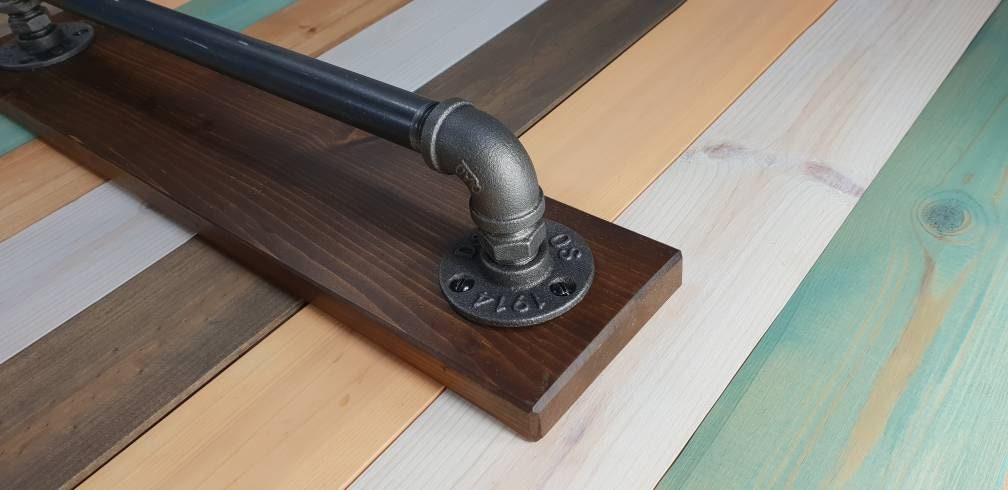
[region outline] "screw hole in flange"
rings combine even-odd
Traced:
[[[576,284],[572,281],[565,279],[556,279],[551,282],[549,289],[553,295],[560,297],[566,297],[576,293]]]
[[[451,290],[457,293],[462,293],[471,290],[475,283],[475,281],[471,278],[463,275],[455,278],[450,282],[449,286]]]
[[[539,275],[536,263],[527,266],[536,273],[528,282],[510,281],[510,276],[505,277],[482,254],[478,237],[470,236],[460,240],[447,250],[439,269],[439,281],[442,292],[454,310],[467,319],[482,325],[496,327],[529,327],[542,324],[567,312],[586,297],[594,276],[594,259],[586,241],[572,229],[547,219],[545,223],[547,242],[542,245],[539,258],[549,264],[549,268]],[[471,285],[464,279],[472,279]]]

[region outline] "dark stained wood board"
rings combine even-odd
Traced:
[[[11,423],[0,427],[0,472],[4,482],[35,482],[55,486],[73,486],[171,410],[296,310],[303,300],[284,294],[269,282],[241,269],[196,238],[58,329],[23,351],[18,361],[0,364],[0,386],[16,386],[27,372],[39,372],[57,379],[72,379],[76,382],[51,383],[34,376],[35,390],[5,390],[7,406],[19,412],[16,421],[45,420],[44,425]],[[638,29],[620,38],[611,37],[606,28],[591,29],[583,39],[564,35],[568,30],[584,32],[584,26],[610,25],[600,21],[597,7],[569,18],[567,23],[544,32],[535,27],[565,13],[555,8],[552,0],[510,27],[507,32],[537,32],[537,42],[501,50],[499,36],[470,54],[471,58],[492,49],[499,68],[535,80],[521,84],[510,84],[496,88],[492,99],[470,88],[481,85],[486,71],[464,60],[437,78],[437,88],[425,87],[420,91],[433,95],[465,92],[468,98],[521,127],[529,126],[546,107],[557,104],[560,99],[542,99],[543,110],[514,113],[528,104],[510,105],[507,100],[521,98],[529,92],[545,93],[542,83],[562,88],[548,64],[537,61],[555,49],[572,49],[592,36],[606,36],[617,49],[601,52],[580,51],[577,58],[568,58],[568,65],[586,67],[566,82],[571,87],[557,92],[566,95],[594,67],[604,66],[614,54],[624,49],[675,8],[677,2],[665,2],[665,11],[656,14],[640,0],[627,3],[642,6],[631,11]],[[128,362],[143,372],[143,384],[128,378],[76,376],[81,361],[105,346],[117,346],[101,354],[107,363]],[[211,331],[222,338],[214,342],[175,342],[172,337],[186,334],[175,326],[180,324],[197,332]],[[120,393],[114,404],[89,396],[98,390]],[[200,303],[204,308],[175,307],[203,301],[207,290],[219,296],[217,302]],[[173,364],[195,358],[204,360],[183,373]],[[121,342],[122,331],[147,339],[147,343]],[[247,315],[239,314],[246,304],[270,306]],[[72,399],[76,408],[72,415],[58,410]],[[147,293],[151,300],[137,302],[138,295]],[[88,342],[66,342],[68,338],[85,338]],[[593,5],[607,0],[590,0]]]
[[[117,301],[91,307],[4,363],[0,375],[0,442],[0,473],[5,488],[52,488],[76,485],[82,480],[190,394],[194,384],[202,384],[297,310],[301,303],[203,243],[194,239],[160,262],[142,272],[117,290]],[[248,331],[246,326],[267,321],[268,325]],[[224,292],[218,287],[224,280],[230,285]]]
[[[553,0],[546,3],[501,33],[479,50],[471,54],[424,86],[419,92],[435,99],[458,97],[469,100],[479,100],[482,107],[496,116],[517,134],[521,134],[629,47],[635,41],[685,2],[685,0]],[[516,53],[529,53],[524,64],[501,63]],[[460,73],[470,73],[471,83],[461,85],[456,82]]]
[[[467,79],[464,75],[478,77],[478,74],[466,73],[466,70],[459,70],[459,66],[453,69],[449,72],[455,72],[459,74],[458,82],[457,83],[460,87],[464,87],[468,86]],[[504,58],[500,58],[501,62],[501,65],[507,66],[508,65],[515,66],[519,65],[520,59],[520,55],[518,53],[512,52],[509,59],[505,56]],[[515,25],[520,25],[534,19],[540,12],[546,9],[540,9],[527,17],[517,24]],[[593,62],[590,55],[586,54],[586,57],[589,58],[586,63],[595,66],[600,67],[606,65],[603,63]],[[633,37],[629,36],[619,41],[624,45],[631,42],[637,37]],[[495,39],[479,50],[475,54],[479,53],[484,49],[495,45],[496,39]],[[508,106],[504,104],[500,104],[500,108],[497,108],[498,112],[507,110]],[[470,98],[474,100],[478,103],[486,107],[480,99],[479,97],[474,97],[470,96]],[[548,36],[542,39],[542,44],[548,44]],[[174,280],[175,275],[170,275],[165,279],[170,280]],[[637,36],[643,34],[643,30],[632,35]],[[534,57],[537,54],[533,51],[527,54]],[[109,296],[115,296],[119,294],[119,290]],[[654,18],[654,23],[661,18]],[[516,90],[512,87],[511,90],[513,94]],[[209,278],[206,280],[215,280],[217,279]],[[169,260],[170,254],[169,257],[166,257],[165,261]],[[579,20],[581,18],[577,18],[573,20]],[[463,67],[465,63],[459,65]],[[532,88],[536,87],[533,84],[531,87]],[[222,283],[222,287],[227,285]],[[673,8],[670,5],[669,9]],[[586,21],[591,19],[585,19]],[[495,108],[491,108],[492,111]],[[442,80],[445,78],[443,76]],[[441,87],[445,87],[444,85]],[[564,91],[560,91],[561,93]]]

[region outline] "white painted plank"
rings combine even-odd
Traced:
[[[444,393],[354,484],[358,488],[650,488],[656,484],[804,276],[996,4],[998,0],[840,0],[813,26],[728,111],[618,219],[617,223],[684,249],[685,278],[683,286],[582,396],[568,414],[539,443],[527,443],[453,393]]]
[[[193,234],[159,215],[112,183],[106,183],[8,239],[0,243],[0,269],[3,273],[0,282],[0,362],[4,361],[42,336],[52,328],[66,321],[190,238]]]
[[[0,244],[0,363],[92,304],[185,242],[192,235],[181,231],[170,221],[148,210],[117,186],[106,184]],[[369,73],[381,80],[409,89],[415,89],[483,44],[546,0],[526,0],[502,2],[494,0],[416,0],[363,30],[320,58]]]
[[[357,35],[320,56],[319,59],[411,91],[417,89],[546,1],[544,0],[413,0]]]

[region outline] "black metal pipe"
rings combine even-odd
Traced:
[[[439,274],[441,286],[450,303],[466,317],[484,323],[501,326],[523,326],[540,323],[563,313],[583,298],[595,271],[588,244],[573,231],[545,221],[546,202],[529,155],[517,137],[500,121],[459,98],[436,102],[413,93],[243,35],[142,0],[48,0],[53,4],[107,25],[224,74],[398,144],[420,152],[430,167],[442,173],[456,175],[470,189],[469,212],[479,231],[479,253],[460,263],[453,251],[443,261]],[[554,280],[579,278],[579,293],[564,300],[540,304],[534,316],[501,318],[499,309],[484,309],[452,285],[461,277],[480,282],[482,294],[489,290],[522,296],[522,291],[549,296]],[[553,251],[546,242],[548,226],[564,238],[562,260],[553,260]],[[464,245],[476,250],[467,235]],[[39,0],[16,0],[35,3]]]
[[[422,122],[436,102],[414,93],[327,63],[258,40],[143,0],[49,0],[52,4],[90,18],[227,75],[403,146],[418,150]]]

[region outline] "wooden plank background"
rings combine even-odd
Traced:
[[[553,431],[535,445],[521,442],[456,396],[442,395],[356,480],[359,487],[570,487],[641,488],[655,485],[840,225],[868,184],[996,5],[994,0],[925,4],[912,0],[840,0],[810,28],[617,222],[683,248],[687,261],[684,285],[595,382]]]
[[[340,363],[349,382],[344,383],[317,375],[324,366],[322,357],[306,356],[307,351],[295,349],[265,351],[273,354],[271,362],[290,369],[262,371],[249,379],[244,387],[261,386],[266,390],[257,393],[256,402],[239,402],[228,397],[228,391],[207,389],[159,425],[149,434],[114,461],[116,467],[123,468],[137,467],[130,464],[120,465],[121,461],[144,462],[164,461],[163,455],[186,452],[178,443],[190,437],[201,437],[207,432],[185,422],[209,409],[221,414],[246,413],[247,417],[231,418],[235,427],[252,434],[269,434],[274,425],[258,417],[270,409],[260,411],[241,407],[273,406],[280,380],[310,387],[319,398],[307,399],[293,398],[287,407],[293,413],[313,413],[317,406],[312,400],[336,399],[360,400],[360,403],[351,403],[345,411],[348,431],[359,434],[360,413],[367,413],[370,424],[363,427],[392,427],[397,429],[384,433],[370,432],[382,436],[386,444],[417,414],[440,388],[405,371],[398,363],[351,336],[325,329],[343,329],[336,323],[309,310],[278,330],[266,340],[271,346],[281,345],[281,339],[291,339],[307,325],[317,326],[311,331],[318,332],[317,342],[340,348],[329,352],[337,358],[345,352],[362,353],[345,359],[355,359],[354,363]],[[723,108],[810,23],[816,18],[821,10],[807,10],[805,18],[791,18],[783,25],[772,20],[772,14],[762,19],[749,30],[740,31],[752,41],[745,49],[751,49],[753,43],[761,46],[754,54],[754,60],[746,65],[749,69],[733,72],[710,89],[701,83],[697,84],[698,93],[710,98],[710,104],[716,106],[718,100]],[[360,444],[360,454],[367,456],[354,463],[353,458],[347,457],[354,449],[355,444],[343,444],[340,451],[325,453],[333,445],[324,438],[304,447],[305,451],[320,451],[326,464],[335,468],[348,468],[359,471],[375,454],[372,445]],[[632,65],[622,64],[618,76],[610,77],[603,86],[612,87],[611,94],[622,97],[630,97],[633,89],[629,84],[620,88],[620,80],[629,81],[633,76],[640,80],[639,70]],[[326,419],[306,418],[298,426],[299,432],[317,434],[322,427],[334,435],[347,434],[341,430],[345,418],[341,417],[326,425]],[[681,45],[684,53],[706,48],[712,54],[716,52],[708,40],[724,35],[721,30],[700,31]],[[356,382],[365,373],[376,373],[376,377],[388,376],[394,384],[377,394]],[[217,441],[199,454],[198,461],[213,461],[231,454],[223,449],[228,443],[222,438],[210,437]],[[427,397],[416,397],[422,402],[403,404],[399,395],[407,396],[425,386],[429,389]],[[770,38],[762,45],[761,29],[772,29],[785,35]],[[245,471],[250,467],[228,461],[221,471]],[[721,111],[719,107],[714,113],[697,114],[697,121],[712,120]],[[660,42],[649,42],[646,46],[648,51],[669,49]],[[587,143],[595,141],[594,133],[585,128],[580,137]],[[765,7],[786,12],[789,2],[779,2]],[[685,126],[682,138],[687,139],[690,131],[700,132],[693,126]],[[270,446],[253,444],[252,448],[259,447],[268,456]],[[727,3],[707,3],[712,8],[726,8]],[[669,63],[661,65],[664,70],[681,68]],[[702,18],[707,10],[700,10],[690,15]],[[665,40],[671,30],[663,27],[662,32]],[[652,80],[660,80],[660,73],[651,73]],[[251,449],[247,456],[255,459],[256,450]],[[724,32],[738,26],[726,24]],[[285,466],[279,466],[276,471],[283,474]],[[621,197],[628,203],[633,195]],[[590,100],[582,99],[582,104],[591,105]],[[585,181],[586,189],[590,188],[592,181]],[[822,2],[818,9],[824,8],[829,2]],[[166,445],[162,450],[155,449],[160,445]],[[597,76],[585,88],[595,83]],[[314,345],[311,341],[299,345]],[[610,65],[605,72],[616,68]],[[194,404],[197,399],[206,403]],[[644,39],[650,39],[657,30]],[[137,460],[128,456],[137,455]]]
[[[764,52],[768,53],[773,55],[767,59],[765,63],[764,61],[764,66],[769,63],[769,59],[772,59],[772,56],[775,56],[777,52],[787,44],[779,44],[774,48],[772,43],[768,43],[766,44],[771,47]],[[748,84],[748,82],[758,74],[758,70],[754,73],[750,74],[740,74],[740,78],[738,79],[738,83],[744,84]],[[795,24],[794,27],[802,28],[800,24]],[[712,119],[717,114],[712,114],[714,115],[706,116]],[[717,95],[719,92],[712,92],[712,95]],[[234,26],[240,26],[240,24],[235,23]],[[762,66],[757,69],[762,71]],[[792,32],[792,36],[797,32]],[[735,89],[736,93],[740,89]],[[730,95],[730,92],[726,93],[726,94]],[[773,52],[775,48],[776,52]],[[785,31],[787,29],[782,29]]]
[[[537,329],[477,329],[449,307],[435,281],[439,260],[452,241],[471,233],[470,194],[462,183],[430,171],[420,155],[218,73],[98,25],[95,35],[101,37],[82,59],[62,70],[0,76],[3,107],[55,146],[109,176],[122,175],[140,195],[152,198],[156,208],[195,224],[209,242],[238,256],[249,268],[274,279],[332,314],[357,321],[356,329],[469,399],[530,440],[541,437],[681,282],[681,256],[676,249],[546,198],[546,218],[576,228],[592,249],[597,265],[592,287],[581,306]],[[530,93],[548,108],[583,80],[676,8],[682,0],[643,1],[626,0],[622,10],[639,18],[589,30],[597,43],[553,29],[554,37],[540,36],[544,45],[578,57],[560,74],[536,50],[516,49],[511,56],[496,56],[499,65],[514,60],[527,73],[535,66],[543,67],[532,84],[508,84],[498,96],[501,107],[473,96],[473,103],[497,114],[526,108],[509,102]],[[598,7],[564,24],[571,32],[604,22],[615,5],[611,0],[598,0]],[[554,1],[528,16],[566,14],[563,1]],[[123,94],[122,76],[142,80],[130,89],[144,96]],[[465,70],[464,84],[485,75],[483,70]],[[608,45],[615,49],[579,51],[578,45]],[[479,356],[472,353],[471,346],[482,346]],[[93,71],[88,66],[119,67]],[[555,346],[541,352],[532,346]]]
[[[294,312],[302,304],[195,240],[187,242],[192,235],[147,208],[110,182],[90,192],[8,240],[0,243],[0,266],[21,276],[19,281],[6,282],[0,294],[4,324],[19,328],[3,330],[3,353],[21,349],[44,332],[62,326],[0,367],[0,388],[10,395],[2,399],[4,412],[14,414],[0,424],[4,441],[0,449],[0,471],[5,482],[49,486],[73,485],[82,480]],[[235,29],[256,21],[251,12],[264,15],[291,2],[248,9],[246,4],[215,1],[186,3],[188,12]],[[73,182],[72,189],[87,190],[101,181],[41,143],[33,141],[15,153],[31,148],[29,156],[17,155],[20,163],[34,156],[62,171],[61,178]],[[28,166],[17,166],[27,194],[36,197],[47,176]],[[370,20],[346,18],[332,35],[342,37],[360,30]],[[43,196],[50,208],[62,205],[59,200],[76,196],[61,193]],[[259,24],[282,31],[281,20],[267,19]],[[135,275],[111,297],[99,298]],[[398,3],[385,2],[385,8],[393,10]]]
[[[359,483],[407,482],[412,485],[515,483],[648,485],[655,482],[809,267],[927,99],[997,1],[937,2],[926,11],[908,1],[843,0],[776,65],[621,218],[622,222],[700,255],[686,294],[667,305],[664,318],[686,326],[688,334],[671,340],[651,326],[604,376],[646,386],[635,391],[596,387],[557,442],[533,452],[453,397],[445,394]],[[148,472],[185,460],[197,473],[218,472],[255,482],[267,460],[277,471],[269,477],[303,484],[347,482],[419,415],[442,389],[310,307],[301,311],[138,441],[108,467]],[[688,3],[524,135],[548,193],[612,220],[832,2],[706,0]],[[0,121],[0,150],[22,146],[0,158],[0,182],[17,184],[0,186],[0,240],[12,236],[102,183],[74,164]],[[281,8],[275,30],[252,25],[315,54],[343,39],[341,18],[315,14],[331,2],[315,1],[244,0],[231,2],[231,19],[243,28],[253,21],[241,15]],[[165,307],[142,298],[157,293],[145,280],[190,274],[171,286],[182,292],[200,272],[199,263],[213,264],[210,251],[198,250],[198,262],[188,273],[166,257],[116,291],[132,289],[139,303],[136,310],[99,302],[91,307],[111,317],[133,315],[142,319]],[[231,315],[205,315],[195,308],[178,321],[197,329],[236,319]],[[759,294],[742,297],[728,285],[738,278]],[[349,53],[366,62],[375,50],[363,42]],[[204,437],[208,424],[229,424],[228,431]],[[454,445],[459,452],[423,454],[421,449]],[[197,240],[176,251],[175,260],[201,246]],[[628,451],[626,441],[645,428],[637,448]],[[0,255],[0,262],[22,263],[27,255]],[[567,188],[573,174],[585,176],[584,185]],[[364,17],[378,18],[368,1],[362,3]],[[738,238],[722,247],[709,247],[722,237]],[[678,216],[665,216],[673,205],[688,210]],[[588,420],[607,419],[609,427],[587,424]],[[225,2],[197,0],[189,8]],[[677,394],[680,403],[670,407],[667,393]],[[258,442],[247,444],[238,435],[247,433]],[[135,244],[114,253],[128,257]],[[779,104],[787,96],[806,103]],[[441,439],[428,436],[431,427],[441,431]],[[340,10],[353,19],[357,7]],[[431,423],[456,416],[457,423]],[[729,439],[711,440],[720,449]]]
[[[472,99],[521,127],[529,125],[527,118],[537,117],[576,87],[593,71],[604,65],[605,60],[618,54],[628,42],[619,39],[633,39],[640,35],[642,27],[646,28],[657,20],[669,9],[670,2],[607,2],[598,9],[591,9],[596,13],[568,20],[559,29],[557,19],[566,16],[574,6],[571,1],[554,1],[505,31],[505,37],[494,40],[439,77],[436,89],[421,88],[423,92],[439,97],[448,96],[430,92],[439,91],[453,94],[465,89]],[[497,69],[505,72],[516,71],[522,75],[510,77],[515,83],[500,86],[496,83],[481,81],[488,73],[482,60],[488,58],[488,50],[497,63]],[[556,57],[558,45],[567,56],[577,54],[578,66],[568,66],[566,74],[549,73],[550,57]],[[515,92],[534,91],[543,108],[527,104],[519,106],[508,102],[521,97]],[[530,31],[540,31],[544,25],[556,25],[548,34],[535,35],[533,44],[525,41],[516,44],[515,39],[525,39]],[[603,19],[618,14],[625,20],[606,29],[592,28]],[[368,449],[367,437],[362,437],[360,446],[346,445],[348,451]],[[471,86],[487,86],[487,97],[472,91]],[[522,62],[521,71],[503,61],[509,59]],[[190,466],[184,465],[187,476],[193,475]],[[326,457],[334,458],[333,451],[326,451]],[[378,430],[373,435],[390,437]],[[263,443],[262,449],[272,448],[271,444]],[[354,457],[345,457],[342,461],[354,461]],[[104,471],[94,478],[98,479],[109,472]],[[587,49],[578,45],[595,46],[595,49]],[[469,62],[472,57],[477,57],[477,63]],[[351,413],[357,410],[355,405],[350,407]],[[302,461],[291,461],[301,467]],[[611,45],[604,50],[597,47]],[[537,88],[545,82],[545,89]],[[200,457],[201,462],[211,459]],[[377,440],[380,445],[387,440]],[[538,70],[529,68],[539,66]]]
[[[115,311],[121,308],[117,306],[118,301],[110,301],[111,297],[104,299],[100,304],[95,305],[94,309],[101,311]],[[624,22],[614,30],[610,29],[601,33],[607,35],[614,32],[618,32],[620,29],[633,28],[631,24]],[[495,22],[501,22],[499,9],[491,11],[488,15],[492,13],[495,17]],[[574,80],[576,84],[583,80],[584,76],[576,76]],[[175,275],[169,273],[168,278],[185,277],[184,274]],[[122,295],[124,297],[130,297],[131,295],[127,288]],[[263,323],[268,324],[268,321],[271,317],[267,315],[263,320]],[[659,7],[662,2],[652,2],[653,7]],[[410,45],[410,49],[416,49],[416,42]],[[566,93],[562,91],[558,95],[562,97]],[[148,313],[156,315],[157,311],[151,311]],[[362,57],[363,53],[357,53],[358,58]],[[646,11],[641,14],[646,18],[647,13]],[[109,257],[115,257],[117,254],[112,253]],[[98,212],[94,212],[95,215],[101,215],[102,213]],[[166,304],[163,306],[167,308],[171,306]],[[607,55],[603,53],[604,56],[611,56],[611,54]],[[232,27],[237,26],[232,23]],[[438,39],[443,41],[443,37]],[[192,252],[191,250],[186,252],[188,253]],[[472,70],[468,70],[475,74]],[[237,321],[242,319],[234,319]],[[105,318],[106,322],[109,319]],[[485,33],[480,35],[486,35]],[[173,261],[177,263],[179,261]],[[225,282],[223,283],[227,287]]]
[[[880,173],[662,481],[661,488],[799,487],[902,488],[1000,488],[1006,484],[1005,454],[1008,450],[1008,427],[1005,423],[1008,291],[1008,5],[1002,4],[983,28]]]
[[[759,22],[754,23],[724,24],[724,30],[718,29],[696,32],[695,36],[682,38],[684,42],[671,45],[681,45],[681,52],[685,53],[700,49],[706,49],[713,55],[720,51],[711,44],[711,40],[723,37],[728,31],[735,29],[750,39],[750,43],[739,43],[736,48],[754,49],[750,54],[755,58],[753,64],[747,64],[749,72],[741,71],[734,73],[723,84],[705,84],[696,81],[698,93],[710,99],[709,105],[717,108],[715,112],[695,111],[696,123],[689,125],[664,126],[675,128],[675,136],[686,144],[693,137],[688,135],[691,130],[695,136],[761,72],[784,47],[826,8],[830,2],[821,2],[815,10],[810,8],[804,11],[805,17],[769,14],[758,17]],[[358,409],[370,412],[369,420],[379,423],[387,417],[388,425],[402,427],[411,420],[403,415],[414,414],[423,409],[423,405],[414,405],[412,412],[398,409],[394,399],[387,403],[380,403],[365,389],[356,384],[352,384],[353,390],[347,390],[341,383],[335,382],[329,385],[320,382],[309,383],[317,377],[319,364],[299,361],[301,355],[295,350],[288,353],[291,364],[303,368],[290,373],[304,373],[300,375],[290,374],[282,379],[287,382],[296,379],[303,379],[303,385],[313,387],[314,396],[293,396],[290,402],[293,411],[313,409],[312,400],[331,396],[337,399],[346,396],[363,402],[349,405],[347,420],[354,420]],[[118,468],[121,461],[132,461],[133,465],[124,465],[119,468],[133,468],[144,460],[152,462],[162,460],[161,455],[170,454],[181,449],[176,442],[192,437],[200,437],[204,430],[177,420],[193,419],[180,416],[170,416],[157,426],[151,434],[141,440],[114,462]],[[610,88],[610,95],[630,99],[638,86],[652,82],[661,82],[663,71],[681,70],[672,63],[663,62],[658,72],[636,75],[641,72],[633,65],[621,64],[617,76],[604,81],[602,86],[595,85],[599,77],[592,80],[582,91],[594,86]],[[706,9],[695,10],[684,19],[678,19],[678,12],[667,20],[673,22],[672,27],[666,27],[664,22],[623,56],[629,55],[643,43],[644,58],[661,59],[655,52],[668,52],[668,44],[659,41],[668,38],[668,33],[675,31],[675,26],[691,25],[690,19],[702,19],[710,15]],[[209,393],[204,402],[194,407],[190,415],[211,407],[225,414],[249,405],[236,405],[221,396],[222,392],[205,390],[199,394]],[[397,363],[381,356],[362,363],[359,357],[353,369],[344,371],[350,375],[376,370],[380,372],[395,372]],[[607,144],[613,144],[614,140],[601,140],[597,137],[598,131],[607,129],[604,120],[600,128],[581,126],[582,139],[586,144],[593,143],[602,149]],[[269,429],[269,424],[261,424],[250,417],[235,423],[251,434],[262,434]],[[351,449],[347,448],[337,454],[330,454],[326,464],[341,466]],[[415,378],[403,375],[399,378],[405,382],[398,388],[405,393],[412,392],[416,384]],[[790,2],[780,2],[762,6],[782,14],[790,8]],[[316,421],[309,419],[297,428],[306,432],[316,432],[323,430],[323,426],[310,430]],[[230,453],[219,451],[209,451],[201,454],[201,458],[223,458]],[[767,29],[788,34],[771,37],[763,45],[761,33]],[[730,2],[707,2],[706,7],[724,10],[730,6]],[[600,189],[589,179],[584,179],[584,192]],[[728,54],[717,57],[719,63],[734,64],[734,59]],[[263,378],[255,381],[271,387],[279,378]],[[665,94],[655,91],[652,103],[664,103]],[[269,403],[271,391],[266,391],[260,402]],[[639,191],[621,198],[628,204]],[[228,464],[226,471],[235,471],[241,467]],[[580,103],[588,107],[593,103],[587,99],[580,99]],[[340,434],[331,423],[325,430]],[[386,435],[386,441],[394,440],[397,432]],[[617,66],[613,65],[607,68],[603,75],[615,70]],[[372,457],[374,453],[365,448],[362,454]],[[166,445],[163,453],[158,452],[156,445]],[[563,104],[570,104],[578,98],[577,94]],[[264,455],[268,455],[269,446],[261,446]],[[285,332],[285,325],[273,335]],[[660,35],[657,41],[649,41],[656,34]],[[188,410],[187,404],[175,413]],[[636,168],[628,162],[624,169]],[[128,455],[137,455],[137,459],[126,459]],[[540,164],[540,172],[549,168]],[[619,127],[620,121],[614,121],[614,127]],[[316,446],[324,450],[328,446]],[[635,81],[634,85],[623,83]],[[360,462],[366,465],[369,459]],[[755,49],[753,43],[761,47]],[[549,162],[540,158],[539,162]],[[434,386],[433,395],[438,387]]]

